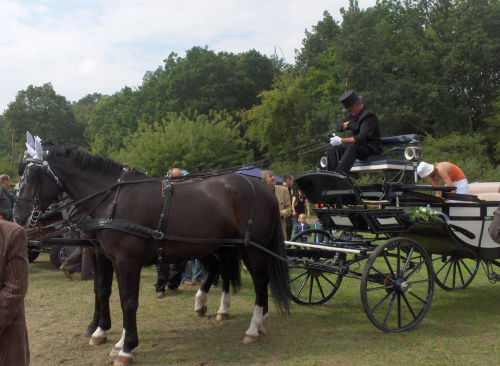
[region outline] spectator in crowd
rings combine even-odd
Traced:
[[[93,278],[92,271],[92,264],[86,247],[79,246],[68,256],[59,269],[64,272],[62,273],[69,279],[73,279],[73,274],[81,270],[81,280],[90,280]],[[74,232],[71,233],[74,234]]]
[[[292,174],[290,173],[285,173],[283,176],[283,186],[287,188],[290,196],[290,199],[291,203],[294,196],[294,188],[293,186],[294,182],[294,178]],[[290,240],[293,229],[294,221],[293,223],[293,219],[292,215],[285,220],[286,226],[286,240]]]
[[[440,162],[433,165],[422,161],[417,168],[417,173],[421,178],[430,180],[433,186],[440,186],[439,181],[443,181],[447,187],[456,187],[456,189],[450,193],[467,194],[469,189],[468,182],[464,173],[458,166],[449,162]],[[436,194],[438,197],[442,197],[442,192],[437,190]]]
[[[0,365],[11,365],[22,366],[29,365],[30,359],[29,344],[25,316],[25,308],[24,301],[28,288],[29,263],[28,263],[26,246],[27,238],[26,231],[21,227],[16,224],[4,221],[0,221]]]
[[[309,202],[306,197],[302,192],[301,189],[297,190],[297,194],[293,197],[292,204],[293,216],[294,224],[296,225],[298,221],[299,216],[303,213],[307,212],[307,217],[311,216],[310,215],[310,211]]]
[[[280,219],[284,237],[286,238],[286,219],[291,216],[292,212],[291,203],[289,197],[288,189],[285,187],[280,185],[276,185],[276,179],[272,170],[263,170],[260,175],[260,178],[272,189],[276,196],[279,204],[280,214]]]
[[[197,259],[186,262],[184,273],[183,271],[182,276],[182,284],[190,286],[194,286],[196,282],[200,282],[204,280],[206,274],[205,273],[203,266],[200,261]]]
[[[362,97],[358,97],[353,90],[349,90],[338,99],[343,105],[343,112],[348,112],[347,118],[337,123],[336,128],[336,132],[351,130],[352,137],[342,138],[333,134],[330,140],[330,145],[326,151],[327,161],[327,170],[338,172],[345,174],[349,173],[356,159],[363,160],[374,154],[380,154],[383,150],[380,131],[380,123],[375,113],[370,109],[364,106],[361,102]]]
[[[181,262],[172,264],[166,263],[158,264],[156,265],[157,273],[157,281],[155,285],[156,295],[157,298],[163,298],[166,290],[175,293],[181,292],[179,288],[182,278],[182,274],[184,271],[186,266],[186,262]],[[172,168],[170,171],[170,175],[172,179],[170,183],[174,184],[179,180],[174,178],[184,176],[181,170],[177,168]]]
[[[299,222],[296,225],[294,231],[294,235],[296,235],[301,232],[305,230],[311,229],[309,224],[306,221],[306,215],[303,213],[301,213],[298,218]],[[311,234],[305,234],[297,241],[306,243],[309,237],[311,237]]]
[[[0,220],[11,221],[12,215],[12,211],[15,197],[13,192],[10,192],[9,189],[11,185],[11,180],[9,176],[3,173],[0,177]]]

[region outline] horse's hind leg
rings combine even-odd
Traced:
[[[211,286],[219,272],[219,263],[215,255],[211,254],[198,260],[203,264],[206,273],[206,277],[196,295],[195,300],[195,311],[198,316],[204,316],[207,311],[207,295],[210,290]]]
[[[106,331],[111,328],[111,318],[109,304],[109,299],[111,295],[113,276],[113,268],[111,260],[105,257],[101,252],[97,251],[96,255],[97,269],[95,274],[94,287],[95,287],[97,281],[96,311],[98,308],[98,326],[93,333],[90,342],[91,345],[98,345],[106,342],[107,338]],[[88,329],[93,325],[91,322]],[[96,317],[94,314],[94,321]]]
[[[230,297],[229,292],[231,283],[233,286],[233,291],[237,292],[241,286],[240,265],[240,259],[236,252],[234,253],[221,253],[218,257],[221,264],[222,292],[220,306],[216,320],[220,321],[225,320],[229,317]]]
[[[268,290],[269,276],[267,270],[267,258],[260,258],[257,260],[252,260],[251,273],[254,284],[254,287],[256,295],[256,299],[254,311],[250,325],[243,340],[245,344],[257,342],[259,338],[259,335],[266,333],[264,322],[268,317]]]

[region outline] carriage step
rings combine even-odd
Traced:
[[[493,273],[489,273],[488,276],[489,280],[492,281],[500,281],[500,274]]]

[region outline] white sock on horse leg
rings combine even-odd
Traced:
[[[201,311],[205,306],[206,308],[207,298],[207,293],[199,289],[196,294],[195,299],[195,311]]]
[[[263,306],[259,306],[255,305],[254,311],[250,325],[250,326],[246,332],[246,335],[254,337],[258,337],[259,335],[259,329],[261,332],[264,327],[263,326]]]
[[[223,290],[221,297],[220,306],[218,313],[229,313],[230,301],[230,297],[229,293],[225,293]]]

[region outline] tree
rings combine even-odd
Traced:
[[[85,136],[93,153],[98,153],[104,156],[116,156],[122,147],[124,138],[136,131],[138,125],[140,113],[140,107],[137,101],[137,95],[130,87],[125,87],[119,92],[111,96],[106,96],[102,97],[93,110],[85,132]]]
[[[208,115],[199,115],[193,119],[170,112],[162,122],[154,122],[153,124],[139,123],[138,130],[126,138],[124,143],[124,147],[118,156],[119,160],[125,161],[133,166],[139,167],[152,176],[164,176],[172,166],[188,170],[197,169],[203,171],[225,168],[243,164],[251,159],[250,151],[245,147],[246,143],[240,136],[236,125],[231,116],[225,112],[212,112]]]
[[[73,112],[78,124],[87,127],[91,118],[91,116],[101,98],[102,98],[102,94],[98,93],[92,93],[94,94],[89,94],[82,98],[77,102],[73,104]]]
[[[43,139],[55,138],[59,138],[71,143],[80,144],[83,142],[83,134],[84,126],[78,123],[73,113],[71,103],[63,96],[57,94],[50,83],[47,83],[42,86],[38,87],[31,85],[25,90],[19,91],[14,102],[9,103],[4,115],[6,123],[6,131],[14,131],[15,141],[21,145],[25,140],[26,131],[39,136]]]

